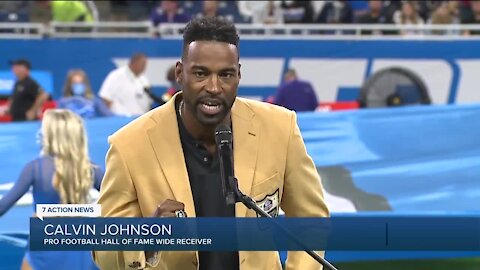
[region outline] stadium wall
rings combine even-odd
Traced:
[[[321,101],[327,102],[351,100],[355,99],[362,84],[369,75],[382,68],[393,66],[400,66],[411,70],[421,77],[427,86],[434,104],[480,102],[480,91],[477,87],[477,72],[480,68],[480,40],[453,41],[449,40],[424,41],[420,40],[284,40],[243,40],[240,45],[242,69],[243,74],[239,95],[260,98],[265,98],[274,93],[286,68],[294,67],[303,79],[310,80],[313,84]],[[146,72],[155,90],[161,92],[168,86],[165,76],[166,70],[178,60],[181,52],[181,40],[125,39],[47,39],[45,40],[1,40],[0,48],[0,94],[8,94],[13,83],[12,77],[8,75],[8,60],[19,58],[28,58],[32,63],[33,69],[40,74],[39,79],[55,99],[60,96],[66,73],[70,68],[81,68],[87,71],[93,87],[97,92],[106,74],[117,66],[125,64],[133,52],[143,52],[151,58]]]

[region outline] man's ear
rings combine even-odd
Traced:
[[[240,80],[241,78],[241,64],[239,64],[238,76]]]
[[[177,83],[181,85],[183,81],[183,64],[179,61],[177,61],[175,68],[175,78]]]

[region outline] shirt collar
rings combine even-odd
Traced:
[[[124,68],[125,68],[125,71],[127,75],[133,78],[138,78],[141,76],[136,76],[127,64]]]

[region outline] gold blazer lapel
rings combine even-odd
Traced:
[[[177,94],[168,102],[164,105],[158,108],[156,113],[151,116],[156,123],[156,125],[147,131],[150,140],[160,166],[176,200],[185,204],[185,210],[189,217],[196,217],[194,203],[187,171],[180,139],[177,119],[175,109],[175,101]]]
[[[253,111],[240,99],[238,97],[232,109],[233,142],[234,162],[234,172],[238,182],[239,188],[244,194],[249,195],[251,191],[256,164],[259,139],[259,125],[256,120]],[[247,208],[241,203],[236,203],[236,217],[246,217]]]

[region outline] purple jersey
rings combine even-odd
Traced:
[[[294,80],[283,83],[280,87],[275,98],[275,104],[276,104],[297,112],[304,111],[314,111],[318,105],[318,103],[316,95],[311,84],[307,82],[299,80]]]

